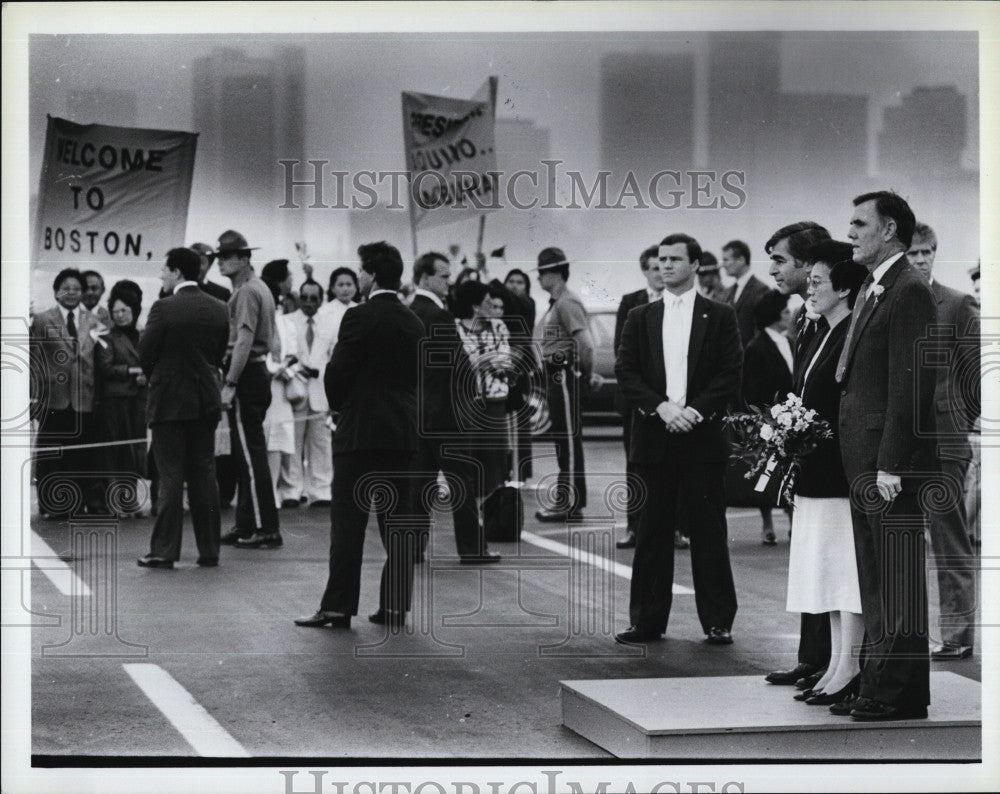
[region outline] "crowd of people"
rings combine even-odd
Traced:
[[[63,269],[53,283],[57,306],[32,318],[33,398],[38,421],[36,471],[40,512],[55,519],[76,510],[127,517],[140,510],[140,480],[153,480],[155,525],[143,568],[171,568],[180,557],[185,484],[200,566],[218,566],[220,544],[261,550],[281,547],[280,510],[328,508],[331,516],[329,578],[316,613],[295,620],[298,626],[348,628],[359,607],[364,528],[374,508],[386,554],[374,623],[401,627],[410,608],[414,564],[439,552],[431,545],[434,510],[452,511],[457,555],[464,565],[499,563],[488,547],[483,521],[491,493],[532,478],[532,395],[544,390],[558,465],[555,487],[539,495],[538,521],[578,522],[588,502],[579,400],[583,390],[601,387],[586,308],[569,284],[571,262],[557,246],[539,252],[535,278],[550,300],[537,322],[530,274],[515,268],[502,281],[483,279],[483,262],[452,277],[452,260],[434,251],[416,258],[408,287],[399,250],[385,242],[360,246],[358,271],[338,267],[325,290],[307,266],[296,290],[288,260],[271,260],[256,275],[247,238],[229,229],[213,247],[201,243],[169,251],[161,271],[162,291],[140,333],[143,293],[131,280],[114,283],[104,308],[101,274]],[[726,480],[731,444],[723,418],[749,405],[765,408],[793,392],[834,430],[802,463],[793,504],[761,505],[763,545],[777,544],[771,507],[784,508],[793,522],[786,608],[802,615],[798,665],[766,676],[772,684],[798,684],[802,701],[862,720],[914,718],[927,714],[929,661],[966,658],[972,651],[976,603],[978,471],[970,439],[978,413],[978,302],[933,278],[937,238],[898,195],[879,191],[855,198],[847,243],[810,220],[783,226],[764,245],[775,290],[750,273],[751,248],[739,239],[723,245],[721,263],[688,234],[671,233],[639,256],[647,287],[622,297],[614,341],[630,495],[623,548],[634,548],[628,627],[614,638],[629,644],[657,641],[665,633],[671,607],[675,548],[690,548],[697,613],[708,644],[730,645],[738,601],[728,551]],[[925,533],[935,560],[941,603],[941,642],[930,650],[926,624]],[[916,353],[929,344],[949,365],[931,370]],[[220,514],[235,494],[234,525],[223,534]],[[927,483],[944,483],[951,500],[928,500]],[[214,262],[233,291],[205,279]],[[124,486],[125,497],[108,499],[110,481]],[[805,301],[793,317],[789,296]],[[936,324],[953,333],[929,335]]]

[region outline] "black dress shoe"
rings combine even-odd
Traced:
[[[337,628],[350,629],[351,616],[337,613],[330,614],[319,610],[311,616],[306,616],[294,619],[294,623],[299,626],[306,627],[321,627],[329,625],[333,628]]]
[[[280,506],[283,509],[295,509],[299,508],[300,504],[299,499],[283,499]]]
[[[380,610],[368,616],[369,622],[379,625],[384,625],[393,628],[404,627],[406,618],[405,613],[392,611]]]
[[[826,667],[810,675],[801,678],[794,683],[796,687],[802,690],[815,688],[816,685],[826,673]]]
[[[800,663],[790,670],[778,671],[772,672],[765,676],[765,680],[769,683],[777,685],[793,685],[800,679],[816,672],[817,668],[815,666],[804,663]]]
[[[661,640],[662,636],[659,632],[644,630],[634,626],[630,626],[627,630],[615,635],[615,641],[622,644],[641,644],[649,642]]]
[[[283,547],[283,540],[281,534],[276,532],[274,533],[255,533],[247,538],[238,538],[235,544],[237,548],[254,549],[273,549]]]
[[[839,716],[849,716],[857,702],[861,699],[856,695],[849,695],[842,700],[829,706],[829,711],[833,714]]]
[[[501,562],[501,555],[488,552],[478,555],[463,555],[460,559],[461,564],[474,565],[479,565],[497,563]]]
[[[138,559],[137,563],[139,567],[149,568],[172,569],[173,567],[173,561],[168,559],[150,556],[146,556]]]
[[[203,567],[218,567],[219,563],[219,557],[199,557],[197,560],[197,565]]]
[[[797,701],[805,701],[814,695],[819,694],[816,690],[810,689],[800,691],[793,695],[793,699]]]
[[[860,673],[850,680],[846,686],[839,690],[833,693],[819,692],[814,691],[812,695],[804,700],[809,705],[825,705],[829,706],[842,701],[848,696],[856,694],[860,684]]]
[[[240,538],[246,538],[252,535],[253,531],[241,529],[235,527],[228,532],[222,535],[219,542],[225,545],[235,545]]]
[[[893,706],[876,700],[868,699],[864,704],[859,700],[849,714],[852,719],[858,721],[885,721],[909,719],[923,719],[927,717],[927,706]]]
[[[930,659],[938,661],[949,661],[965,659],[970,657],[973,652],[973,646],[965,646],[949,643],[945,643],[941,646],[933,650],[930,655]]]
[[[309,505],[310,508],[329,508],[331,505],[331,501],[327,499],[321,499],[311,502]]]
[[[636,545],[636,537],[634,531],[628,530],[624,537],[616,542],[616,548],[623,549],[634,548]]]
[[[775,533],[772,531],[763,534],[762,541],[762,545],[767,546],[776,546],[777,544]]]
[[[706,637],[705,642],[716,645],[730,645],[734,643],[729,629],[718,627],[711,627]]]
[[[583,516],[581,510],[574,510],[570,511],[545,509],[536,511],[535,518],[539,521],[544,523],[549,522],[554,522],[577,521],[582,520]]]

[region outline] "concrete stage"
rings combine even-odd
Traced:
[[[981,684],[950,672],[931,672],[931,703],[928,719],[867,723],[832,715],[826,706],[810,706],[794,700],[795,687],[768,685],[761,676],[661,678],[561,681],[562,724],[618,757],[722,760],[882,760],[981,761]]]

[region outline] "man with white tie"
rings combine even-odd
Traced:
[[[332,475],[333,477],[331,432],[325,421],[329,408],[322,377],[336,341],[334,335],[334,318],[332,314],[318,311],[323,300],[323,288],[318,282],[309,280],[300,285],[299,309],[288,316],[296,332],[299,352],[299,377],[307,378],[307,398],[301,404],[293,405],[295,442],[295,454],[287,457],[287,470],[283,473],[282,506],[297,506],[304,495],[308,499],[310,507],[330,507]]]

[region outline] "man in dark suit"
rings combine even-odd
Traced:
[[[919,373],[918,342],[925,339],[937,316],[933,295],[924,278],[905,260],[916,221],[908,204],[896,194],[884,191],[857,196],[848,236],[854,248],[854,261],[867,267],[870,273],[856,302],[836,377],[842,389],[838,432],[845,472],[852,487],[852,515],[866,636],[859,694],[850,713],[852,718],[864,721],[926,717],[929,700],[929,663],[926,618],[927,602],[924,548],[925,519],[918,498],[919,489],[936,467],[933,438],[920,432],[934,427],[934,373]]]
[[[479,564],[499,562],[500,555],[488,553],[479,520],[476,479],[479,475],[468,458],[459,451],[469,446],[462,438],[455,408],[455,373],[461,370],[460,361],[467,358],[457,333],[454,315],[445,307],[450,275],[450,263],[442,253],[430,252],[419,257],[414,264],[414,283],[416,288],[410,307],[422,324],[429,341],[423,353],[419,419],[419,450],[415,468],[417,493],[422,494],[435,487],[440,470],[449,481],[456,547],[462,563]],[[427,544],[431,523],[431,502],[420,499],[413,506],[426,522],[421,545]],[[428,366],[436,359],[439,365],[446,359],[451,362],[446,366]]]
[[[402,627],[412,594],[414,560],[419,550],[421,521],[413,521],[410,471],[418,446],[417,414],[420,343],[425,337],[423,325],[397,296],[404,265],[397,249],[384,242],[360,246],[359,286],[368,301],[345,312],[337,342],[323,378],[331,409],[340,413],[333,442],[334,472],[332,494],[329,578],[317,613],[294,621],[299,626],[348,628],[359,607],[364,534],[373,500],[387,558],[382,571],[379,610],[368,618],[374,623]]]
[[[764,246],[771,261],[769,272],[781,293],[787,295],[797,294],[804,300],[807,296],[809,272],[814,260],[809,257],[814,247],[831,239],[828,231],[816,222],[800,221],[783,227],[776,231]],[[831,654],[829,613],[815,615],[803,613],[800,620],[800,636],[796,666],[789,669],[773,671],[765,677],[769,683],[783,685],[797,685],[808,690],[825,673]],[[823,317],[815,319],[808,317],[804,303],[793,321],[796,330],[793,346],[793,381],[798,380],[809,361],[805,353],[817,331],[826,331],[828,327]]]
[[[658,256],[658,246],[651,246],[642,252],[639,259],[640,267],[648,283],[645,288],[623,295],[617,311],[614,339],[614,349],[616,356],[620,345],[622,332],[629,312],[637,306],[661,299],[663,291],[663,283]],[[615,395],[615,405],[623,419],[623,436],[626,458],[626,475],[636,476],[634,467],[629,458],[631,436],[632,408],[628,406],[619,388]],[[627,514],[627,526],[626,535],[615,544],[619,548],[634,548],[636,543],[636,531],[641,511],[641,506],[630,492]]]
[[[684,234],[672,234],[661,242],[658,254],[665,286],[664,299],[631,310],[623,330],[615,372],[626,400],[637,410],[632,432],[631,457],[647,494],[639,525],[631,582],[630,609],[631,626],[615,638],[622,643],[641,643],[659,639],[666,630],[672,598],[674,532],[682,506],[687,514],[696,604],[700,621],[710,644],[732,644],[731,626],[738,607],[728,553],[724,475],[729,450],[721,420],[728,407],[738,402],[742,356],[735,314],[731,307],[702,298],[693,287],[701,250],[698,242]]]
[[[32,373],[38,373],[40,377],[30,379],[30,398],[33,404],[33,415],[39,422],[36,440],[36,474],[40,512],[45,517],[64,517],[74,510],[73,502],[67,499],[63,484],[69,481],[78,491],[81,511],[85,506],[90,512],[100,512],[102,507],[95,481],[84,474],[93,470],[86,450],[68,450],[55,457],[44,452],[47,447],[74,446],[93,442],[95,425],[93,415],[95,399],[94,352],[100,324],[97,318],[81,304],[85,280],[78,270],[69,267],[59,272],[52,284],[57,306],[35,315],[31,321],[29,353]]]
[[[219,497],[215,474],[215,430],[221,415],[221,371],[229,334],[229,322],[225,304],[199,290],[197,282],[199,260],[196,253],[184,247],[170,250],[160,276],[167,296],[153,304],[139,347],[140,364],[149,382],[146,418],[152,430],[152,449],[159,477],[157,512],[149,554],[137,560],[140,567],[171,569],[180,556],[183,521],[183,489],[187,482],[189,504],[198,552],[198,566],[211,567],[218,565],[221,528]]]
[[[736,280],[723,295],[724,302],[733,306],[736,312],[741,341],[744,348],[754,336],[756,331],[753,311],[758,301],[769,291],[767,286],[750,272],[750,263],[751,253],[748,245],[740,240],[732,240],[722,248],[723,256],[722,265],[728,275]]]
[[[934,398],[938,455],[942,474],[949,483],[949,493],[956,497],[949,504],[941,506],[929,517],[930,541],[936,563],[940,606],[941,643],[931,651],[931,659],[940,661],[968,658],[973,652],[977,564],[968,529],[963,493],[972,455],[969,437],[980,406],[979,312],[973,296],[945,286],[933,278],[937,241],[934,231],[927,224],[917,223],[907,257],[911,265],[929,282],[936,303],[938,323],[948,335],[940,340],[940,354],[949,365],[939,371]]]

